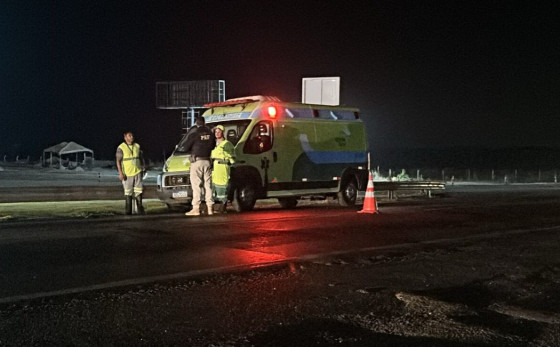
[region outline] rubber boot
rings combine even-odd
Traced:
[[[227,213],[227,201],[223,203],[220,209],[220,213]]]
[[[132,213],[132,196],[126,196],[125,205],[125,214],[127,215],[131,215]]]
[[[139,215],[145,215],[145,211],[142,202],[142,194],[139,194],[136,198],[137,210]]]

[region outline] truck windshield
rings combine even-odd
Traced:
[[[223,125],[225,129],[224,132],[224,137],[235,146],[246,130],[249,125],[251,121],[249,120],[238,120],[234,121],[231,121],[215,123],[209,123],[206,125],[213,129],[216,125]]]
[[[228,141],[229,141],[235,146],[249,125],[251,121],[249,120],[238,120],[236,121],[231,121],[216,123],[208,123],[205,125],[211,129],[218,125],[223,125],[225,129],[224,131],[224,135]],[[185,145],[189,137],[197,127],[193,126],[187,132],[179,142],[176,148],[174,153],[179,155],[183,154],[187,154]]]

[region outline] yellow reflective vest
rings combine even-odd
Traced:
[[[213,161],[212,182],[216,185],[224,186],[228,184],[230,176],[230,165],[235,162],[234,153],[234,147],[231,142],[224,139],[213,149],[211,153],[211,157]]]
[[[141,156],[140,145],[136,143],[129,145],[124,141],[119,147],[123,153],[122,166],[122,171],[126,176],[131,177],[139,174],[142,170]]]

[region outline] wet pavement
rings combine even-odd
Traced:
[[[17,228],[11,235],[2,228],[1,253],[12,250],[12,256],[3,258],[1,264],[18,259],[37,257],[40,266],[21,261],[21,276],[49,267],[66,250],[70,259],[83,259],[58,269],[60,280],[72,273],[71,281],[88,280],[89,265],[102,261],[97,273],[133,274],[143,269],[168,271],[170,265],[181,267],[180,259],[197,258],[201,250],[216,249],[211,260],[200,258],[202,263],[216,263],[243,258],[257,260],[247,267],[210,272],[200,272],[149,281],[12,301],[0,304],[0,345],[107,345],[272,346],[304,345],[387,346],[401,345],[424,346],[555,346],[560,344],[560,297],[557,290],[560,280],[560,216],[556,213],[560,202],[560,191],[556,186],[451,188],[444,197],[433,199],[406,199],[380,204],[381,214],[360,217],[354,211],[328,206],[302,207],[290,212],[271,207],[246,214],[199,218],[195,221],[179,215],[130,218],[112,218],[91,222],[34,227],[26,233]],[[14,266],[11,271],[1,270],[2,283],[11,281],[18,272]],[[255,255],[284,259],[266,267]],[[56,276],[46,276],[37,282],[46,286],[55,282]],[[232,250],[219,253],[218,248]]]

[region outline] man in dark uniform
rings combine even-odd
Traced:
[[[204,183],[205,195],[205,200],[207,207],[208,214],[212,216],[213,212],[212,208],[213,202],[212,198],[211,167],[211,153],[215,146],[215,137],[212,131],[205,125],[205,121],[203,117],[196,118],[196,129],[190,130],[194,133],[190,134],[185,144],[185,151],[191,154],[190,174],[190,178],[193,195],[192,202],[192,210],[186,213],[187,216],[200,216],[201,192],[201,184]]]

